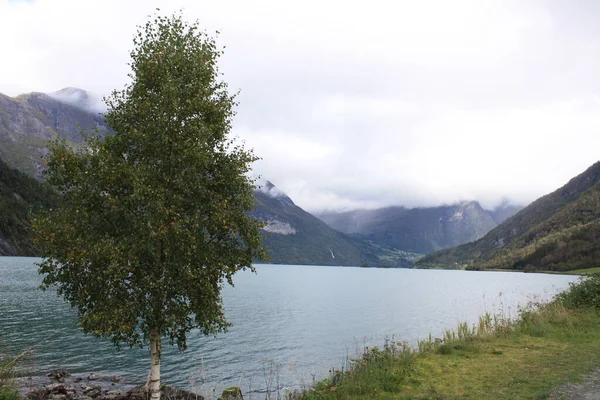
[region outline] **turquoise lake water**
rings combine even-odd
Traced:
[[[365,345],[381,345],[386,337],[413,343],[429,334],[439,337],[444,329],[453,328],[460,322],[473,323],[485,312],[517,316],[519,307],[536,300],[548,300],[577,277],[562,275],[453,271],[304,266],[256,265],[257,273],[241,272],[234,277],[235,288],[225,286],[223,294],[226,316],[233,325],[228,332],[215,338],[192,332],[188,340],[189,349],[182,353],[164,344],[162,368],[162,378],[165,383],[206,393],[239,384],[247,391],[264,391],[275,386],[300,388],[326,376],[331,368],[341,368],[347,359],[357,356]],[[44,374],[53,369],[64,368],[73,372],[120,376],[131,383],[144,383],[149,367],[149,351],[137,348],[117,351],[109,341],[83,335],[76,326],[76,312],[52,291],[38,290],[41,280],[35,264],[40,259],[17,257],[0,257],[0,346],[14,354],[34,345],[33,351],[21,365],[23,374]]]

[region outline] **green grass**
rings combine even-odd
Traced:
[[[0,400],[16,400],[18,397],[18,393],[13,384],[14,368],[21,358],[23,358],[29,351],[29,349],[16,356],[11,356],[0,353]]]
[[[564,274],[583,275],[589,275],[593,274],[600,273],[600,267],[592,267],[594,268],[579,269],[563,272]]]
[[[403,344],[387,342],[383,349],[370,349],[347,371],[336,371],[327,379],[319,383],[311,390],[297,396],[304,400],[353,399],[547,399],[553,389],[567,382],[580,379],[581,375],[592,371],[600,362],[600,308],[581,306],[569,308],[577,304],[596,304],[586,300],[588,295],[595,299],[594,289],[600,294],[600,276],[596,279],[588,278],[548,304],[532,305],[522,312],[517,322],[485,314],[474,327],[461,323],[456,330],[445,331],[440,339],[431,337],[419,342],[417,349],[410,349]]]

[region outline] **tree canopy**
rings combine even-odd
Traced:
[[[46,256],[39,267],[45,288],[52,285],[79,311],[79,323],[85,332],[112,338],[115,344],[144,345],[151,342],[153,365],[160,360],[160,337],[166,337],[181,349],[186,348],[186,334],[196,327],[206,334],[221,332],[228,326],[223,313],[220,291],[223,282],[232,283],[232,276],[239,270],[252,267],[252,259],[265,257],[258,230],[262,223],[247,216],[254,204],[253,183],[248,175],[251,163],[257,159],[253,152],[229,137],[236,102],[221,79],[217,64],[221,52],[212,37],[200,30],[197,23],[188,24],[179,16],[165,17],[157,16],[138,30],[131,53],[131,83],[121,91],[114,91],[106,101],[108,108],[104,118],[114,133],[102,139],[91,134],[83,147],[74,150],[63,142],[54,143],[47,158],[46,179],[61,194],[58,206],[36,217],[37,240]],[[153,370],[153,386],[158,387]]]

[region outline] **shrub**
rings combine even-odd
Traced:
[[[556,300],[568,308],[589,308],[600,309],[600,273],[587,276],[581,277],[579,281],[574,283],[570,283],[569,289],[557,295]]]

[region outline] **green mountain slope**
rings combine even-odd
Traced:
[[[292,200],[271,183],[267,181],[260,190],[254,191],[257,203],[252,215],[263,220],[266,224],[263,230],[264,243],[268,250],[270,262],[288,264],[339,265],[346,265],[357,266],[361,265],[376,266],[382,265],[407,267],[411,265],[410,254],[398,252],[394,249],[379,247],[361,239],[339,233],[328,226],[323,222],[294,204]]]
[[[42,207],[49,207],[54,204],[55,196],[52,190],[44,186],[34,179],[10,167],[0,159],[0,256],[11,255],[36,255],[36,250],[31,239],[31,226],[28,216],[30,210]]]
[[[101,135],[109,131],[102,118],[96,111],[90,110],[87,93],[81,90],[72,88],[67,88],[53,94],[33,93],[20,95],[12,98],[0,93],[0,157],[10,166],[39,179],[43,169],[42,158],[47,152],[48,141],[62,137],[73,144],[82,141],[81,130],[98,130]],[[72,102],[65,102],[65,94],[71,95]]]
[[[521,269],[539,269],[560,271],[598,266],[600,262],[600,187],[600,161],[554,192],[537,200],[475,242],[437,252],[424,258],[417,263],[417,267],[469,268],[475,269],[496,268]]]

